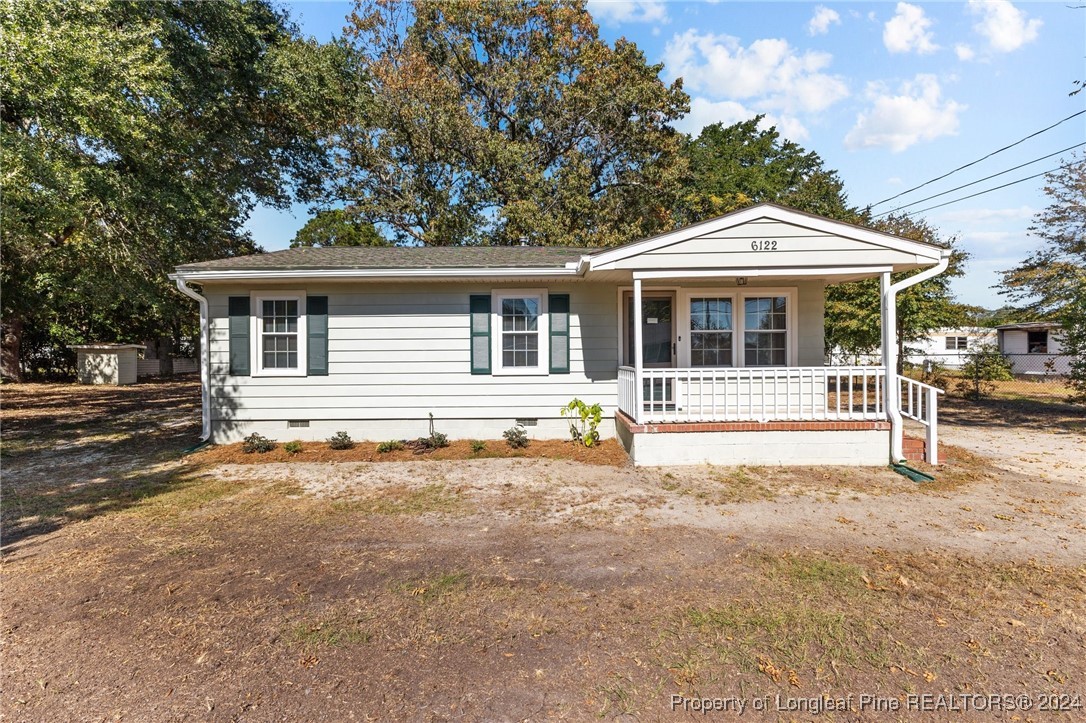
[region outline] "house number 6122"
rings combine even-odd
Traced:
[[[752,250],[757,251],[774,251],[778,250],[778,240],[762,239],[764,240],[753,240],[751,243]]]

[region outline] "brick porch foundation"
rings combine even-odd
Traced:
[[[889,421],[881,420],[857,421],[834,421],[828,420],[806,421],[742,422],[685,422],[646,424],[639,425],[621,411],[616,411],[615,417],[616,425],[621,425],[632,434],[712,432],[805,431],[889,431],[891,427]]]

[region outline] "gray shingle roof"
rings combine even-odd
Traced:
[[[518,246],[514,247],[347,247],[295,248],[279,251],[206,261],[179,266],[178,271],[355,269],[493,268],[563,268],[567,263],[575,262],[583,255],[598,250],[589,248],[545,247]]]

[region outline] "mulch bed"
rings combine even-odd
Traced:
[[[333,450],[325,442],[302,442],[302,451],[292,454],[286,452],[283,443],[277,443],[275,450],[264,453],[244,453],[240,443],[210,446],[191,455],[195,461],[206,463],[247,464],[278,462],[395,462],[429,460],[462,460],[496,458],[519,458],[569,460],[593,465],[622,466],[629,464],[628,455],[616,439],[606,439],[589,448],[569,440],[532,440],[528,448],[514,449],[503,440],[486,440],[486,448],[479,452],[473,452],[471,440],[452,440],[447,447],[431,450],[423,450],[407,446],[403,449],[381,453],[377,452],[378,442],[357,442],[353,448],[346,450]]]

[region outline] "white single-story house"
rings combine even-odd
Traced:
[[[995,329],[983,327],[954,327],[934,329],[926,338],[909,344],[906,359],[910,364],[921,365],[927,362],[937,363],[949,369],[958,369],[966,362],[968,353],[984,346],[995,347],[997,336]]]
[[[1058,322],[1028,322],[996,326],[998,337],[998,349],[1009,360],[1013,374],[1034,376],[1057,375],[1066,375],[1070,373],[1071,356],[1065,353],[1062,344],[1062,328]]]
[[[902,413],[929,426],[928,458],[935,460],[935,389],[897,376],[895,344],[884,342],[882,365],[824,366],[824,290],[827,284],[881,277],[884,339],[894,339],[896,291],[946,270],[949,253],[940,248],[765,203],[625,246],[598,249],[542,247],[349,247],[303,248],[183,265],[172,276],[180,290],[201,304],[203,436],[216,442],[235,441],[255,431],[276,440],[323,439],[342,429],[360,441],[424,436],[433,413],[435,428],[453,438],[497,439],[518,422],[535,438],[566,438],[569,427],[558,411],[575,397],[606,409],[604,436],[618,436],[637,464],[881,464],[902,459]],[[891,271],[925,270],[893,285]]]

